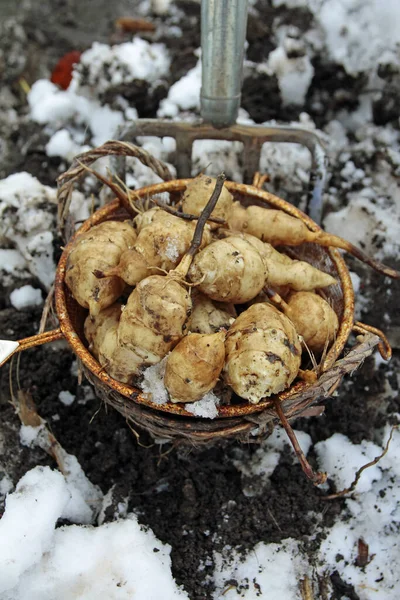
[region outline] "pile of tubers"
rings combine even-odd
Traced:
[[[332,276],[303,261],[293,259],[274,248],[280,245],[297,245],[308,241],[348,249],[344,240],[328,234],[311,232],[302,221],[281,211],[253,206],[246,208],[234,200],[224,183],[223,174],[216,179],[200,174],[188,184],[178,208],[154,206],[127,221],[105,221],[76,237],[68,259],[65,281],[76,301],[89,311],[84,328],[89,349],[109,375],[118,381],[139,387],[144,370],[165,360],[164,384],[172,402],[197,402],[216,387],[226,386],[241,398],[255,404],[288,388],[297,377],[301,377],[302,351],[319,358],[334,341],[339,327],[337,315],[320,291],[338,283]]]

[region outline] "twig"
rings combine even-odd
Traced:
[[[198,220],[200,216],[185,213],[174,208],[170,206],[155,198],[153,198],[152,203],[161,208],[165,211],[175,216],[188,220]],[[226,225],[226,221],[223,219],[218,217],[214,217],[210,216],[207,220],[213,222],[218,223],[216,224]]]
[[[190,256],[194,256],[194,255],[201,244],[204,227],[211,214],[214,209],[217,202],[220,196],[226,177],[224,173],[221,173],[217,178],[214,190],[207,204],[200,215],[197,222],[191,245],[187,253]]]
[[[296,436],[293,430],[282,409],[279,398],[274,401],[276,411],[281,422],[291,442],[303,470],[308,479],[310,479],[315,485],[319,485],[325,482],[327,478],[327,474],[322,472],[315,472],[307,460],[299,444]]]
[[[336,499],[345,495],[352,493],[355,489],[358,483],[363,472],[367,469],[375,465],[385,456],[389,449],[390,444],[392,439],[394,430],[400,426],[395,424],[392,428],[384,449],[383,452],[368,463],[362,466],[356,473],[355,478],[352,483],[349,487],[334,494],[322,497],[323,500],[329,500]]]

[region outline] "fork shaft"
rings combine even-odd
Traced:
[[[247,0],[202,0],[201,7],[201,36],[202,60],[201,117],[215,128],[228,127],[236,122],[240,104],[245,38],[246,40],[247,10]]]

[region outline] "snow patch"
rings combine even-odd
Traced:
[[[143,379],[141,386],[143,392],[151,395],[151,401],[157,404],[165,404],[169,399],[167,391],[164,384],[164,379],[167,356],[163,360],[156,364],[149,367],[143,371]]]
[[[46,467],[36,467],[25,475],[17,485],[16,491],[7,497],[5,513],[0,522],[0,537],[8,542],[0,547],[0,589],[2,600],[42,600],[46,598],[60,598],[64,600],[112,598],[120,600],[159,600],[161,591],[165,600],[188,599],[187,594],[178,587],[171,574],[170,547],[159,541],[150,529],[145,530],[139,525],[135,516],[131,515],[125,520],[103,525],[97,528],[72,525],[55,529],[57,519],[69,517],[67,508],[70,501],[69,487],[61,474]]]
[[[18,310],[23,310],[25,309],[42,305],[43,302],[41,290],[34,288],[30,285],[26,285],[12,291],[10,295],[10,299],[12,306]]]
[[[266,600],[296,600],[300,599],[299,588],[299,581],[310,572],[310,568],[306,560],[302,555],[299,544],[295,539],[288,538],[277,544],[258,543],[243,559],[234,549],[225,548],[222,553],[214,552],[215,563],[214,578],[216,589],[213,596],[214,600],[242,598],[246,600],[255,600],[260,597]]]
[[[220,400],[216,395],[210,392],[198,401],[191,403],[185,403],[185,409],[189,412],[198,417],[213,419],[218,416],[218,407]]]
[[[59,398],[60,402],[66,406],[70,406],[74,401],[75,399],[75,395],[71,394],[69,391],[65,390],[66,391],[60,391],[58,398]]]

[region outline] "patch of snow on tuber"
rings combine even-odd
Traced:
[[[173,239],[169,239],[165,250],[165,256],[172,261],[176,261],[177,260],[179,256],[179,252],[177,244],[177,240]]]
[[[151,401],[160,405],[169,401],[168,393],[164,384],[164,379],[167,356],[163,360],[156,364],[149,367],[143,371],[143,380],[141,386],[143,392],[151,395]]]
[[[211,392],[208,392],[204,397],[197,401],[192,403],[185,403],[185,409],[189,412],[198,417],[213,419],[218,416],[218,406],[221,400]]]
[[[30,285],[26,285],[12,291],[10,295],[10,301],[13,307],[19,310],[24,310],[24,309],[42,305],[43,301],[41,290],[34,288]]]

